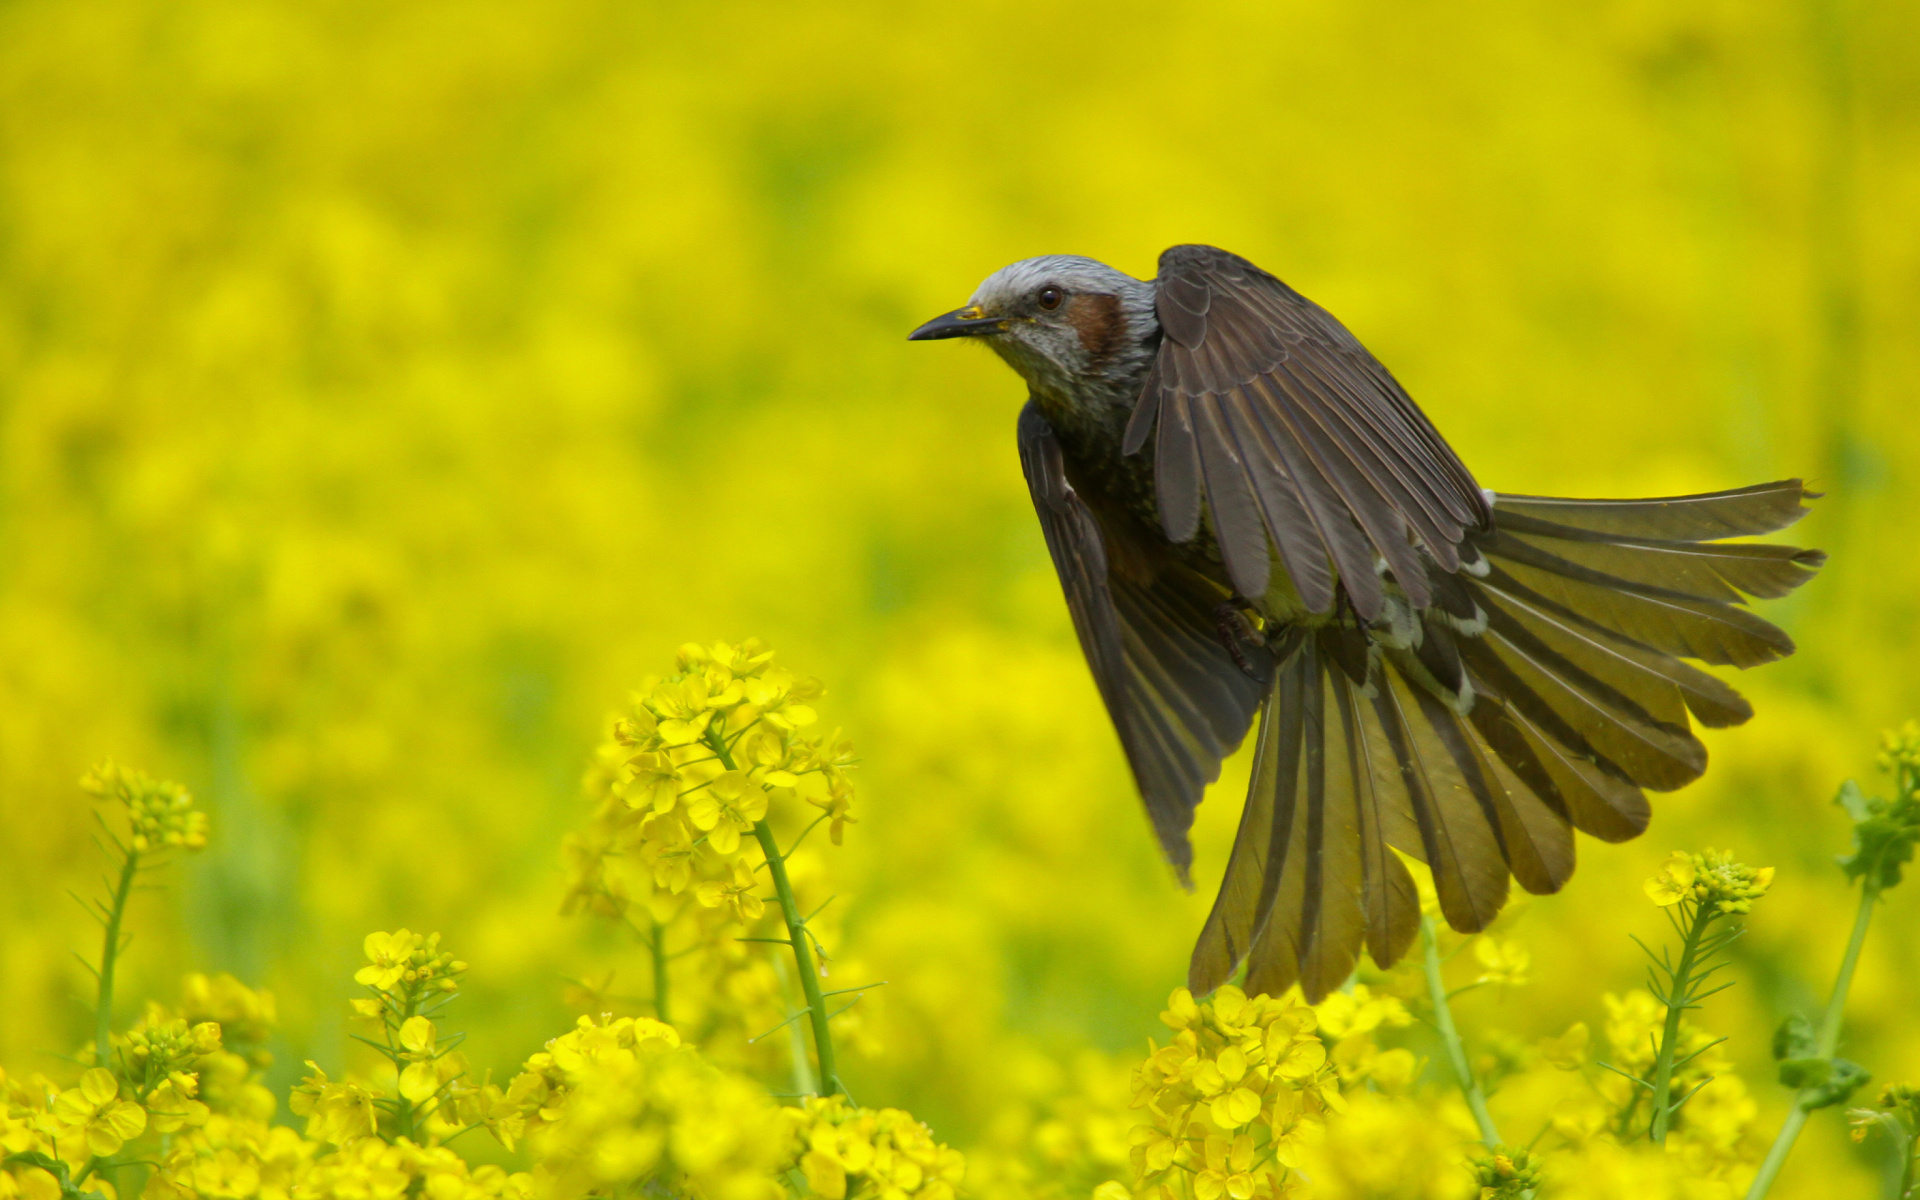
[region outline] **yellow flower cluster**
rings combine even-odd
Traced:
[[[32,1200],[51,1200],[147,1134],[170,1135],[169,1155],[192,1143],[210,1122],[262,1122],[274,1112],[273,1096],[260,1084],[254,1062],[266,1066],[264,1052],[251,1061],[223,1045],[221,1024],[203,1018],[215,1012],[241,1017],[235,1024],[244,1039],[263,1041],[272,1022],[272,997],[244,987],[230,977],[189,976],[179,1011],[152,1002],[130,1030],[112,1037],[113,1061],[84,1070],[72,1086],[62,1089],[40,1076],[12,1081],[0,1070],[0,1151],[14,1158],[12,1166],[0,1169],[0,1200],[24,1195]],[[154,1177],[161,1192],[169,1188],[165,1165]],[[253,1192],[210,1192],[235,1197]]]
[[[1674,1057],[1673,1095],[1692,1097],[1677,1115],[1664,1152],[1650,1146],[1639,1152],[1673,1158],[1679,1171],[1702,1187],[1725,1188],[1749,1176],[1760,1155],[1751,1130],[1758,1108],[1712,1035],[1683,1019]],[[1644,989],[1602,996],[1608,1015],[1604,1030],[1610,1069],[1584,1077],[1590,1085],[1560,1101],[1553,1111],[1552,1128],[1566,1146],[1577,1153],[1611,1154],[1593,1148],[1599,1144],[1633,1147],[1646,1142],[1646,1089],[1625,1075],[1647,1078],[1654,1069],[1655,1048],[1667,1015],[1665,1007]],[[1579,1024],[1561,1038],[1542,1043],[1542,1058],[1558,1066],[1576,1069],[1584,1058],[1587,1029]],[[1620,1166],[1617,1170],[1631,1173],[1639,1168]]]
[[[1364,984],[1355,984],[1350,990],[1332,993],[1314,1011],[1320,1037],[1332,1043],[1331,1059],[1345,1086],[1367,1085],[1390,1092],[1401,1092],[1411,1085],[1421,1066],[1411,1051],[1404,1048],[1381,1050],[1375,1045],[1375,1032],[1408,1026],[1413,1018],[1399,998],[1377,993]]]
[[[1920,722],[1908,721],[1899,730],[1890,730],[1883,733],[1881,753],[1877,757],[1878,765],[1884,770],[1899,776],[1904,785],[1907,781],[1907,777],[1920,772]]]
[[[200,1088],[199,1063],[222,1051],[221,1027],[212,1021],[190,1024],[183,1018],[171,1016],[164,1007],[151,1003],[146,1014],[123,1038],[114,1038],[124,1076],[141,1104],[146,1108],[157,1131],[170,1134],[185,1125],[203,1124],[210,1110],[198,1097]]]
[[[1137,1122],[1129,1106],[1132,1065],[1124,1058],[1088,1048],[1063,1061],[1034,1047],[1025,1047],[996,1064],[1019,1090],[994,1115],[990,1129],[966,1149],[967,1193],[992,1200],[1084,1200],[1100,1185],[1127,1176],[1130,1168],[1129,1132]]]
[[[818,681],[787,671],[761,641],[682,646],[675,673],[640,690],[627,714],[613,719],[584,782],[594,806],[586,828],[564,843],[570,881],[567,906],[630,924],[653,954],[654,1014],[696,1034],[701,1050],[721,1061],[773,1067],[785,1057],[778,1042],[754,1043],[756,1035],[779,1027],[794,1008],[792,967],[762,945],[788,935],[772,900],[766,853],[776,834],[784,845],[784,868],[807,917],[810,946],[823,962],[822,939],[838,915],[818,913],[829,895],[820,858],[803,843],[818,824],[837,845],[852,819],[851,746],[836,734],[822,738],[804,733],[819,722],[813,703],[824,691]],[[854,1048],[869,1046],[858,1010],[837,1017],[835,1027]],[[605,1009],[601,988],[577,987],[579,1006],[590,1013]]]
[[[455,994],[467,965],[439,949],[439,934],[422,935],[403,930],[371,933],[362,942],[367,962],[353,977],[373,994],[350,1001],[356,1017],[378,1023],[385,1044],[369,1042],[384,1053],[395,1076],[393,1097],[353,1079],[332,1080],[316,1063],[308,1062],[311,1073],[292,1093],[289,1105],[297,1115],[307,1116],[307,1136],[345,1148],[368,1136],[392,1134],[395,1139],[435,1138],[454,1132],[443,1102],[467,1075],[466,1058],[451,1047],[460,1039],[440,1037],[432,1018]]]
[[[119,802],[125,809],[130,825],[130,848],[137,853],[169,848],[199,850],[207,845],[208,817],[195,807],[192,797],[181,784],[153,779],[141,771],[124,768],[109,760],[94,766],[81,780],[81,788],[99,799]]]
[[[797,796],[820,810],[837,845],[851,816],[851,745],[836,736],[817,740],[798,733],[818,720],[809,702],[823,692],[819,682],[774,665],[773,653],[756,640],[680,648],[678,673],[652,685],[618,721],[591,782],[607,797],[590,830],[570,847],[575,869],[574,896],[623,912],[629,903],[693,894],[700,904],[745,925],[762,912],[749,861],[742,857],[743,836],[751,834],[774,800]],[[636,871],[607,871],[609,858],[627,859]]]
[[[218,1026],[221,1044],[198,1059],[193,1067],[198,1081],[199,1097],[213,1112],[247,1116],[264,1122],[273,1116],[277,1105],[274,1095],[260,1081],[261,1073],[273,1063],[264,1046],[277,1021],[276,1004],[270,992],[248,988],[230,974],[210,976],[196,973],[185,978],[175,1018],[194,1026],[210,1023]]]
[[[1753,868],[1733,861],[1732,854],[1709,849],[1702,853],[1675,852],[1644,886],[1645,893],[1657,906],[1666,907],[1684,901],[1713,906],[1719,914],[1744,914],[1751,911],[1752,902],[1769,891],[1775,873],[1773,867]]]
[[[403,928],[393,933],[373,932],[364,939],[363,950],[370,963],[357,970],[354,981],[378,993],[374,998],[355,1001],[356,1012],[371,1018],[388,1008],[404,1008],[409,1002],[416,1003],[435,992],[456,992],[459,978],[468,965],[439,950],[439,934],[417,935]]]
[[[826,1200],[952,1200],[965,1172],[965,1160],[959,1152],[937,1142],[928,1128],[908,1113],[897,1109],[872,1110],[853,1107],[840,1096],[807,1098],[801,1108],[784,1110],[802,1146],[799,1164],[811,1194]]]
[[[417,1195],[433,1200],[527,1200],[531,1195],[529,1176],[508,1173],[496,1165],[472,1166],[446,1146],[420,1145],[407,1138],[362,1137],[330,1152],[290,1129],[251,1119],[214,1117],[201,1128],[173,1141],[144,1195],[144,1200],[285,1200],[328,1197],[343,1200],[394,1200]]]
[[[143,1194],[143,1200],[289,1200],[295,1183],[303,1180],[319,1147],[289,1128],[269,1125],[259,1118],[215,1115],[201,1126],[173,1139]]]
[[[578,1027],[533,1056],[505,1091],[486,1096],[495,1132],[507,1143],[522,1128],[536,1157],[534,1177],[540,1196],[566,1199],[636,1184],[656,1184],[671,1194],[694,1195],[710,1200],[775,1200],[782,1193],[774,1174],[791,1160],[790,1142],[779,1111],[761,1087],[703,1061],[669,1026],[649,1019],[581,1019]]]
[[[1469,1194],[1470,1179],[1464,1148],[1473,1137],[1471,1121],[1455,1105],[1429,1106],[1378,1094],[1357,1093],[1337,1120],[1327,1122],[1323,1136],[1302,1146],[1298,1162],[1313,1184],[1305,1193],[1319,1200],[1460,1200]]]
[[[1161,1020],[1176,1032],[1167,1046],[1153,1048],[1134,1076],[1134,1106],[1145,1109],[1151,1119],[1133,1131],[1134,1195],[1165,1200],[1242,1200],[1290,1195],[1298,1188],[1299,1147],[1332,1112],[1344,1109],[1338,1074],[1319,1035],[1316,1012],[1292,995],[1285,998],[1250,997],[1230,984],[1199,1003],[1184,989],[1176,990]]]

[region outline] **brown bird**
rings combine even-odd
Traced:
[[[1609,842],[1634,838],[1649,822],[1644,790],[1671,791],[1700,776],[1707,756],[1688,719],[1716,729],[1746,722],[1752,707],[1723,681],[1681,660],[1745,668],[1790,654],[1791,639],[1744,608],[1745,597],[1783,597],[1825,561],[1822,552],[1727,539],[1770,533],[1798,521],[1811,494],[1796,479],[1711,494],[1636,500],[1582,500],[1496,493],[1481,487],[1396,380],[1335,317],[1249,261],[1208,245],[1178,245],[1160,256],[1158,278],[1144,282],[1088,258],[1052,255],[1015,262],[985,279],[967,306],[921,325],[910,339],[982,338],[1025,379],[1031,395],[1018,420],[1019,455],[1074,624],[1164,853],[1187,883],[1192,812],[1259,715],[1251,783],[1220,892],[1191,957],[1190,987],[1204,995],[1248,961],[1247,991],[1277,994],[1295,982],[1316,1002],[1351,975],[1363,944],[1383,968],[1403,956],[1420,925],[1416,886],[1394,849],[1430,866],[1444,918],[1461,932],[1484,929],[1506,901],[1510,875],[1532,894],[1556,892],[1575,867],[1574,828]]]

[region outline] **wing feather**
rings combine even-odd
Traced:
[[[1299,593],[1312,612],[1330,612],[1335,597],[1308,562],[1330,561],[1361,615],[1371,621],[1384,610],[1384,591],[1373,567],[1377,556],[1419,605],[1428,601],[1426,572],[1407,536],[1410,530],[1444,571],[1457,569],[1462,537],[1487,525],[1487,503],[1468,471],[1390,375],[1332,316],[1242,258],[1211,247],[1178,245],[1161,256],[1155,307],[1165,335],[1123,443],[1129,452],[1144,445],[1150,423],[1156,430],[1155,470],[1165,530],[1176,541],[1187,541],[1198,528],[1198,506],[1214,511],[1216,528],[1243,531],[1249,492]],[[1238,585],[1254,582],[1260,574],[1244,561],[1249,544],[1222,549]],[[1281,470],[1272,470],[1255,451],[1261,436]],[[1279,525],[1299,522],[1303,514],[1311,525],[1283,532]],[[1323,554],[1307,553],[1308,540],[1319,541]]]
[[[1018,422],[1020,456],[1038,516],[1084,654],[1111,717],[1163,851],[1185,881],[1192,857],[1186,833],[1206,785],[1218,777],[1220,763],[1241,742],[1263,697],[1271,658],[1253,650],[1256,678],[1241,670],[1212,633],[1211,609],[1227,597],[1223,589],[1175,562],[1163,563],[1153,577],[1144,581],[1112,573],[1102,524],[1072,484],[1060,444],[1037,404],[1029,401]]]

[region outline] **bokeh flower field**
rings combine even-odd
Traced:
[[[1039,252],[1086,252],[1145,276],[1166,244],[1206,240],[1248,255],[1337,312],[1400,376],[1488,487],[1568,495],[1661,495],[1801,475],[1826,496],[1792,536],[1833,556],[1814,583],[1766,609],[1801,649],[1738,680],[1759,716],[1706,737],[1713,765],[1631,844],[1591,843],[1563,893],[1517,903],[1486,938],[1445,940],[1454,1010],[1508,1139],[1559,1150],[1591,1195],[1658,1195],[1600,1136],[1617,1111],[1591,1058],[1630,1063],[1659,1019],[1634,942],[1670,936],[1642,884],[1710,845],[1773,872],[1696,1027],[1721,1037],[1688,1144],[1699,1178],[1736,1189],[1793,1102],[1771,1053],[1782,1018],[1822,1007],[1854,915],[1841,780],[1887,795],[1879,732],[1919,714],[1920,469],[1920,14],[1889,2],[1411,5],[687,5],[15,1],[0,12],[0,1066],[61,1088],[70,1147],[176,1136],[209,1147],[261,1116],[351,1141],[374,1087],[420,1093],[454,1030],[468,1078],[633,1098],[593,1055],[622,1050],[668,1081],[717,1071],[709,1123],[805,1122],[806,1186],[832,1196],[831,1158],[896,1152],[972,1196],[1082,1200],[1181,1149],[1136,1100],[1267,1072],[1257,1139],[1226,1081],[1181,1197],[1250,1200],[1252,1156],[1286,1154],[1283,1116],[1347,1107],[1297,1158],[1329,1195],[1468,1195],[1469,1175],[1414,1176],[1476,1136],[1423,1015],[1419,966],[1368,978],[1316,1014],[1223,992],[1204,1011],[1176,992],[1238,814],[1242,758],[1200,811],[1193,894],[1161,864],[1068,623],[1013,453],[1018,382],[978,348],[903,341],[1002,262]],[[749,1042],[792,1009],[791,957],[758,942],[674,963],[673,1037],[653,1027],[655,918],[718,932],[780,915],[729,866],[686,883],[687,912],[582,886],[622,757],[610,723],[692,643],[755,637],[827,690],[804,704],[853,743],[852,803],[815,834],[792,864],[839,989],[884,981],[834,1024],[846,1089],[866,1110],[767,1115],[807,1066],[789,1030]],[[99,893],[98,800],[76,781],[107,758],[185,785],[206,834],[131,898],[112,1028],[199,1062],[200,1126],[157,1101],[135,1119],[88,1065],[99,927],[69,896]],[[1920,1082],[1920,886],[1884,900],[1855,977],[1841,1050],[1882,1085]],[[308,1178],[315,1195],[398,1174],[439,1199],[506,1192],[537,1153],[562,1181],[600,1137],[582,1117],[541,1144],[478,1134],[400,1163],[379,1139]],[[427,1031],[395,1019],[385,1057],[353,1007],[416,930],[462,962],[457,998]],[[1890,1195],[1888,1139],[1852,1140],[1839,1107],[1816,1111],[1773,1196]],[[323,1161],[252,1125],[261,1161]],[[757,818],[716,803],[687,820],[739,833]],[[711,1155],[764,1175],[750,1138]]]

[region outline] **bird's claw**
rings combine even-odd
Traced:
[[[1238,603],[1227,601],[1216,606],[1213,613],[1216,631],[1222,645],[1239,669],[1250,678],[1261,681],[1263,676],[1246,654],[1246,647],[1266,648],[1267,637],[1249,618]]]

